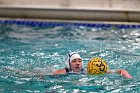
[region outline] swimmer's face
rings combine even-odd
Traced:
[[[80,72],[82,68],[82,59],[80,58],[77,58],[73,59],[70,63],[70,64],[72,71],[76,72]]]

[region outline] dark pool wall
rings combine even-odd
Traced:
[[[100,21],[114,21],[133,22],[140,22],[140,8],[139,3],[140,5],[140,0],[0,0],[0,17],[23,18],[34,18],[57,19],[76,20],[81,20]]]

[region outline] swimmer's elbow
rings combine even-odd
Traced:
[[[114,70],[107,70],[107,72],[105,73],[109,74],[116,73],[116,71]]]

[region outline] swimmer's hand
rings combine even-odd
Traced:
[[[125,76],[127,78],[132,78],[132,76],[125,70],[121,70],[119,71],[121,76]]]

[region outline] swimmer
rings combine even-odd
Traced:
[[[54,71],[52,74],[54,75],[55,74],[60,74],[75,73],[82,73],[87,74],[87,71],[83,68],[83,64],[82,59],[78,53],[74,52],[70,53],[67,55],[65,66],[66,64],[66,67],[62,69]],[[126,70],[122,69],[118,70],[107,70],[106,74],[110,74],[113,73],[114,74],[118,74],[127,78],[132,78],[132,77]]]
[[[52,75],[63,74],[72,73],[76,73],[87,74],[87,70],[83,68],[83,62],[81,57],[78,53],[74,52],[72,52],[68,54],[66,60],[65,64],[66,66],[65,68],[53,71],[49,74],[37,73],[35,71],[29,72],[31,71],[26,71],[13,68],[7,67],[9,68],[5,68],[15,72],[19,74],[27,75],[28,77],[28,75],[31,76],[37,76]],[[106,74],[112,74],[110,73],[117,74],[118,74],[127,78],[132,78],[132,76],[125,70],[121,69],[119,70],[107,70]],[[49,72],[47,71],[48,69],[46,68],[46,72]],[[45,70],[43,71],[44,73],[45,71]],[[50,69],[49,71],[51,71]]]
[[[68,54],[66,60],[66,64],[65,62],[66,67],[62,69],[54,71],[53,74],[61,74],[74,73],[86,73],[86,71],[83,67],[83,63],[82,59],[79,54],[75,52],[72,52]]]

